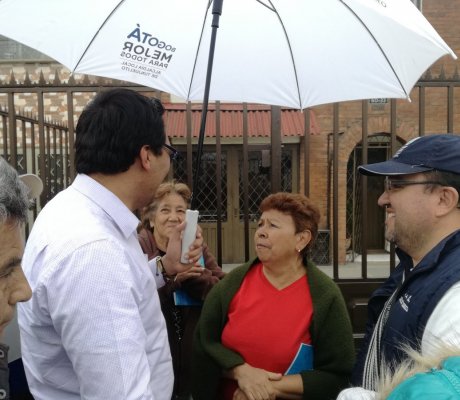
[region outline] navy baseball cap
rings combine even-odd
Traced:
[[[391,176],[421,173],[434,170],[454,173],[460,175],[460,136],[449,134],[439,134],[414,138],[396,152],[392,159],[382,162],[364,165],[358,167],[358,171],[365,175],[378,175]]]

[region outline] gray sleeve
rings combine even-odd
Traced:
[[[0,343],[0,399],[4,399],[8,400],[10,398],[9,393],[9,379],[8,356],[8,352],[9,348],[7,345]]]

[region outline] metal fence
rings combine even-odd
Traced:
[[[415,85],[411,113],[415,107],[416,113],[406,122],[401,116],[407,114],[407,105],[399,101],[382,99],[381,103],[365,101],[352,103],[360,111],[351,118],[350,103],[341,103],[314,109],[322,123],[322,135],[313,138],[306,121],[304,135],[290,149],[282,144],[279,107],[272,107],[270,134],[263,145],[270,150],[270,175],[251,178],[253,163],[263,170],[261,159],[250,156],[254,143],[249,141],[247,133],[237,145],[239,149],[238,212],[241,218],[245,258],[249,257],[251,223],[257,203],[251,193],[275,192],[281,190],[303,191],[307,195],[316,193],[319,179],[327,179],[326,190],[316,197],[325,203],[326,224],[320,231],[314,255],[316,262],[330,265],[333,278],[338,282],[347,300],[357,336],[361,335],[364,327],[366,299],[383,277],[374,278],[369,275],[369,244],[374,223],[368,218],[369,193],[380,189],[367,178],[356,175],[356,165],[369,162],[371,151],[384,149],[386,157],[390,157],[400,145],[412,137],[436,133],[460,133],[460,78],[457,70],[447,78],[442,70],[436,77],[429,72]],[[75,175],[73,160],[74,124],[83,104],[97,92],[111,85],[99,80],[92,82],[86,77],[78,83],[73,80],[63,83],[58,78],[51,82],[40,81],[33,83],[27,78],[19,84],[13,77],[9,82],[0,82],[0,136],[3,154],[18,171],[38,173],[44,181],[45,189],[31,219],[36,216],[37,210],[71,182]],[[222,165],[228,162],[220,136],[216,135],[212,142],[213,149],[203,176],[212,183],[204,185],[202,203],[209,212],[205,213],[216,232],[216,255],[222,260],[222,221],[228,210],[224,206]],[[174,176],[191,183],[194,140],[189,121],[185,128],[182,145],[186,158],[182,166],[176,166]],[[341,257],[347,250],[346,261],[359,262],[358,277],[344,278],[344,268],[339,268]],[[372,110],[379,110],[379,118],[387,118],[390,127],[381,133],[370,127]],[[147,88],[120,83],[115,86],[123,86],[158,96],[162,94]],[[326,168],[317,171],[318,151],[326,153]],[[389,247],[390,267],[395,268],[394,248]],[[64,115],[67,124],[62,123]]]
[[[44,181],[45,188],[40,200],[40,207],[71,182],[75,174],[73,162],[74,128],[76,118],[86,102],[97,92],[110,86],[109,81],[100,79],[92,82],[86,75],[78,82],[71,78],[63,83],[56,72],[53,81],[47,82],[42,74],[37,82],[31,82],[27,74],[22,82],[18,82],[12,73],[9,82],[0,82],[0,137],[3,154],[18,171],[38,173]],[[355,116],[354,125],[360,124],[360,143],[354,143],[345,164],[342,146],[351,134],[348,128],[350,123],[348,103],[338,103],[318,112],[319,118],[330,121],[327,139],[327,192],[320,195],[326,199],[325,214],[327,220],[315,249],[315,259],[319,264],[332,263],[334,278],[340,280],[339,263],[346,259],[339,254],[345,246],[348,252],[346,258],[353,261],[358,253],[362,262],[362,278],[367,279],[368,221],[365,217],[368,206],[366,196],[370,189],[366,178],[362,178],[356,174],[356,165],[367,162],[369,153],[374,147],[385,146],[388,158],[406,138],[399,136],[398,118],[404,106],[395,100],[379,99],[372,104],[373,109],[387,107],[390,128],[379,135],[369,129],[369,101],[362,101],[361,115]],[[237,205],[246,227],[244,234],[249,235],[248,227],[260,200],[260,195],[281,190],[302,190],[308,195],[314,191],[317,177],[313,172],[313,153],[317,150],[310,133],[307,112],[304,135],[293,145],[294,153],[284,152],[281,136],[279,107],[272,107],[270,133],[264,145],[270,155],[270,173],[266,175],[252,175],[253,163],[260,165],[262,152],[253,160],[247,131],[239,143],[241,157],[239,163],[239,199]],[[458,70],[447,78],[442,69],[438,76],[433,76],[429,70],[415,87],[415,100],[418,104],[418,113],[412,127],[416,135],[447,132],[454,133],[460,113],[458,87],[460,83]],[[204,213],[218,224],[228,211],[223,206],[225,200],[225,180],[221,173],[226,160],[220,135],[215,136],[203,178],[207,180],[201,187],[201,202],[208,212]],[[175,166],[174,176],[191,184],[194,146],[189,116],[181,147],[186,155],[184,164]],[[429,110],[434,107],[441,109],[444,121],[441,128],[433,133],[430,120],[433,114]],[[116,86],[123,86],[144,92],[149,95],[162,96],[158,91],[125,83],[117,83]],[[243,127],[248,124],[243,113]],[[345,214],[345,224],[338,216]],[[219,237],[217,249],[223,247]],[[342,202],[341,193],[345,193],[346,200]],[[291,154],[299,160],[294,163]],[[344,241],[350,241],[350,245],[344,245]],[[245,243],[250,242],[246,236]]]

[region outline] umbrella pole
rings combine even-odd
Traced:
[[[205,131],[208,107],[210,86],[213,64],[215,46],[217,31],[219,24],[219,20],[222,10],[223,0],[214,0],[212,12],[213,16],[211,37],[206,78],[202,111],[200,128],[198,140],[198,144],[195,170],[193,174],[193,182],[191,200],[191,209],[196,209],[196,195],[201,165],[201,160]]]

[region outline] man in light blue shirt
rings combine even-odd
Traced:
[[[76,129],[75,158],[78,175],[70,187],[54,197],[39,214],[28,240],[23,261],[24,270],[34,292],[32,299],[19,309],[19,322],[24,366],[31,391],[36,400],[89,399],[121,399],[170,400],[174,380],[166,329],[159,302],[155,280],[156,266],[150,267],[140,248],[136,231],[138,221],[133,212],[149,204],[157,187],[167,175],[170,167],[170,156],[176,151],[167,143],[162,116],[164,109],[160,102],[127,89],[114,89],[97,95],[80,116]],[[159,264],[171,273],[183,271],[190,266],[180,263],[180,234],[184,227],[182,223],[171,238],[166,254]],[[192,264],[200,258],[202,239],[198,233],[190,249],[189,259]]]

